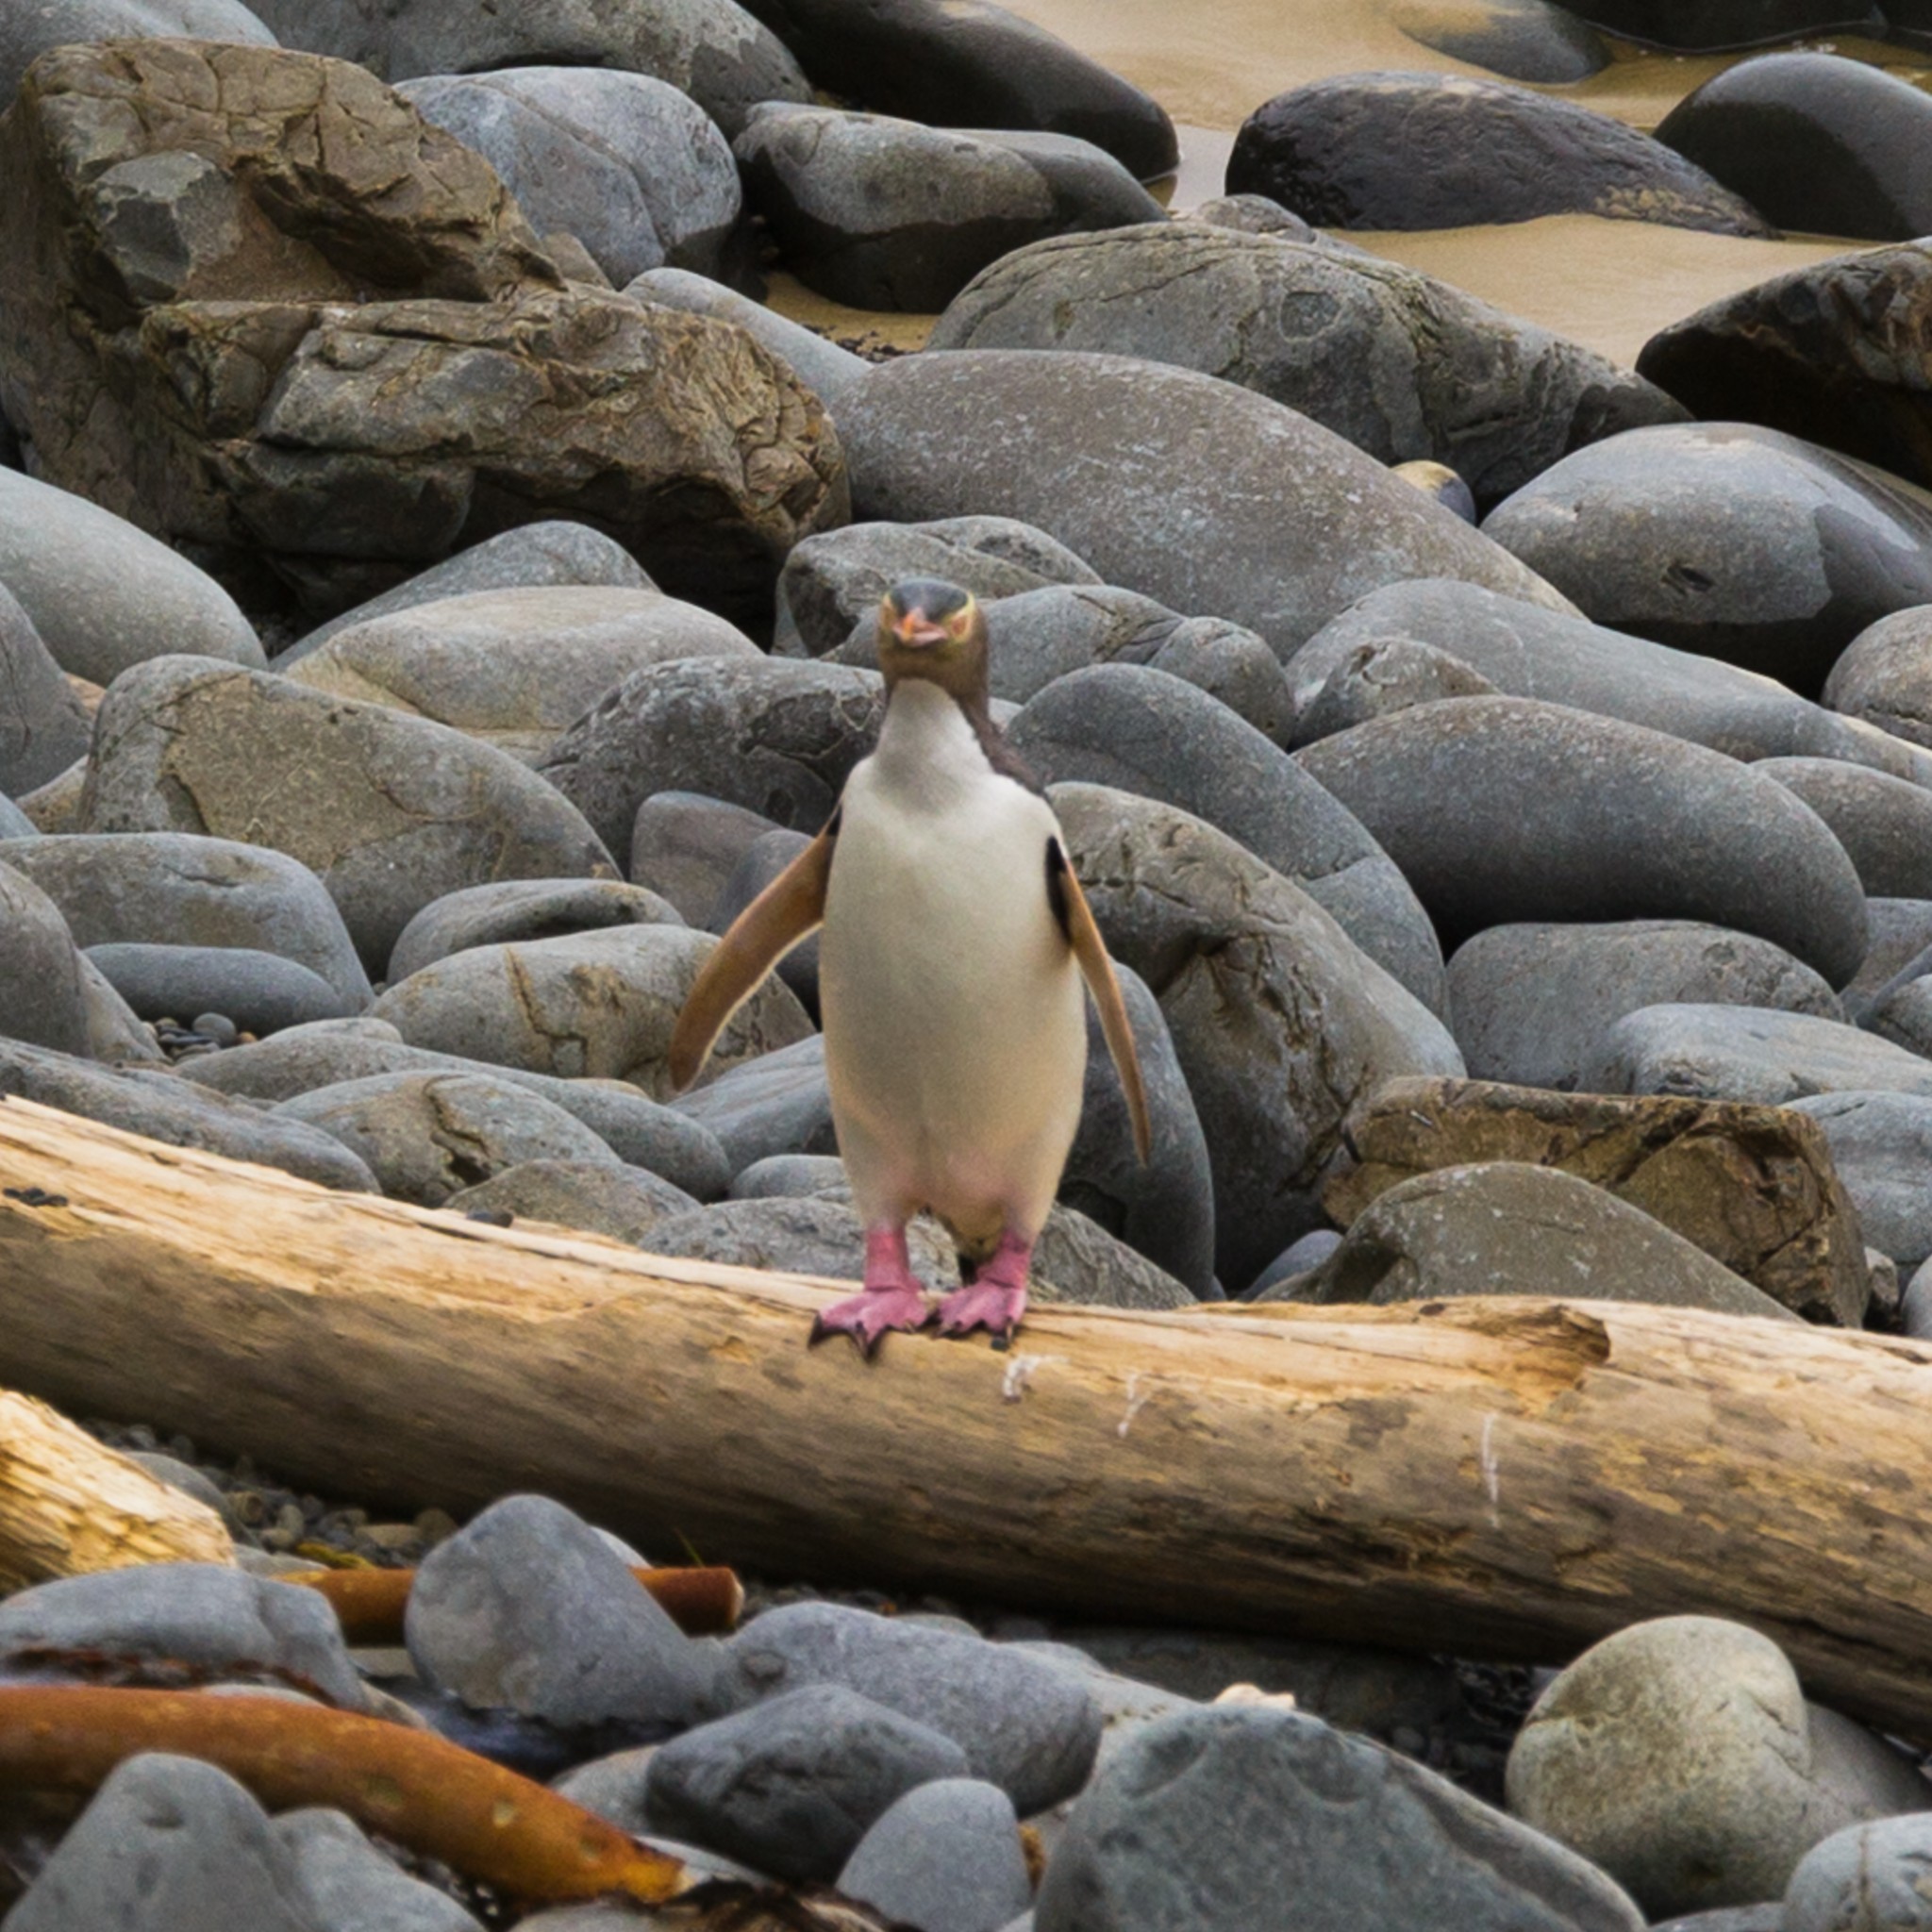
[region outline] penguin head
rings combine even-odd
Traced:
[[[985,615],[972,592],[955,584],[939,579],[910,578],[893,585],[880,601],[878,623],[878,660],[889,689],[902,678],[920,677],[939,684],[962,704],[985,703],[988,676]]]

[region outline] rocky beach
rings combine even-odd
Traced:
[[[52,0],[0,20],[0,1932],[1932,1932],[1932,6],[1818,0]],[[1092,1006],[1078,1121],[1014,1335],[806,1341],[877,1259],[835,1127],[837,960],[810,938],[728,1013],[699,1079],[675,1074],[679,1018],[747,908],[810,860],[894,693],[881,599],[910,582],[983,616],[991,720],[1058,821],[1045,888],[1071,945],[1084,903],[1116,969],[1145,1112]],[[974,1276],[930,1215],[908,1230],[924,1289]]]

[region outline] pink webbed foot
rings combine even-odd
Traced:
[[[860,1293],[824,1308],[816,1317],[807,1345],[813,1346],[836,1333],[848,1335],[864,1357],[871,1360],[884,1336],[892,1331],[915,1331],[932,1319],[932,1308],[922,1286],[911,1271],[903,1228],[874,1228],[867,1231],[864,1286]]]
[[[995,1348],[1005,1347],[1019,1325],[1025,1309],[1032,1242],[1010,1233],[1004,1234],[992,1257],[978,1272],[975,1280],[947,1295],[939,1307],[939,1325],[941,1336],[958,1338],[983,1326],[991,1332]]]

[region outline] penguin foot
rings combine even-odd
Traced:
[[[982,1326],[992,1332],[996,1347],[1014,1333],[1024,1314],[1027,1297],[1025,1287],[1006,1285],[983,1278],[948,1295],[941,1302],[938,1313],[940,1335],[946,1337],[962,1337]]]
[[[885,1335],[894,1331],[915,1331],[932,1320],[933,1310],[917,1281],[868,1289],[823,1310],[816,1316],[807,1345],[812,1347],[835,1334],[848,1335],[865,1359],[872,1359]]]

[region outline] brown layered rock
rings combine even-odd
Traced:
[[[521,524],[561,514],[606,530],[645,561],[666,589],[767,607],[778,559],[799,536],[844,516],[843,463],[822,405],[742,330],[563,283],[507,190],[487,163],[357,66],[286,50],[176,41],[57,48],[34,64],[0,133],[0,405],[34,445],[40,474],[175,541],[260,553],[321,608],[375,591],[457,548]]]
[[[1327,1213],[1346,1227],[1383,1192],[1419,1174],[1476,1162],[1510,1161],[1557,1168],[1592,1183],[1646,1213],[1808,1321],[1859,1325],[1866,1302],[1865,1263],[1857,1219],[1814,1123],[1785,1108],[1664,1095],[1599,1095],[1454,1079],[1404,1077],[1380,1086],[1349,1123],[1356,1165],[1328,1183],[1323,1198]]]

